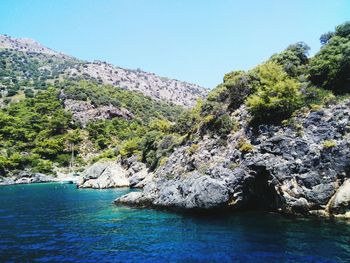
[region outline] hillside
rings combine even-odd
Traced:
[[[73,80],[77,81],[82,80],[92,81],[99,84],[110,85],[133,91],[139,92],[154,99],[163,101],[186,107],[192,107],[199,98],[203,99],[207,95],[208,90],[195,84],[191,84],[186,82],[158,76],[152,73],[145,72],[139,69],[135,70],[120,68],[107,63],[98,61],[90,62],[80,60],[52,50],[30,39],[16,39],[4,35],[0,35],[0,83],[3,96],[13,96],[21,90],[32,90],[45,89],[49,84],[62,82],[68,80]]]
[[[219,209],[235,211],[240,210],[259,210],[277,212],[287,214],[350,218],[350,170],[350,114],[349,109],[350,81],[350,21],[321,36],[322,49],[313,57],[308,57],[308,45],[300,42],[292,45],[251,70],[230,72],[224,76],[224,82],[211,92],[203,103],[189,112],[185,118],[178,121],[179,132],[187,134],[188,140],[179,147],[156,169],[152,178],[144,187],[143,191],[130,193],[116,200],[117,204],[145,207],[167,208],[181,210],[202,210]]]
[[[182,107],[154,100],[139,93],[125,90],[116,87],[100,85],[90,82],[83,81],[79,82],[64,82],[62,86],[50,87],[18,102],[13,102],[0,110],[0,176],[10,177],[24,170],[28,173],[38,173],[55,174],[55,170],[70,167],[77,170],[102,158],[115,158],[119,156],[129,157],[135,153],[141,153],[145,156],[141,159],[150,167],[156,166],[162,157],[168,155],[176,144],[176,140],[179,136],[169,134],[170,126],[183,111]],[[156,155],[157,144],[165,138],[165,132],[169,135],[167,139],[170,144]],[[74,164],[70,157],[74,154]]]
[[[77,185],[82,188],[141,187],[142,191],[132,192],[117,199],[116,204],[184,210],[261,210],[290,214],[350,218],[350,174],[350,114],[349,110],[350,82],[350,22],[341,25],[320,37],[322,48],[312,57],[308,56],[309,47],[303,42],[294,43],[249,71],[235,71],[227,73],[220,84],[208,94],[205,100],[198,100],[194,108],[185,110],[181,107],[160,101],[122,87],[100,84],[108,80],[109,65],[101,62],[89,63],[100,66],[106,75],[93,75],[93,71],[87,63],[57,56],[48,58],[45,54],[41,54],[44,58],[38,61],[28,53],[18,52],[10,56],[13,62],[4,61],[13,66],[24,61],[16,55],[24,56],[35,65],[25,69],[26,61],[22,66],[10,68],[4,74],[12,75],[16,79],[0,78],[18,86],[20,91],[25,86],[25,97],[6,105],[0,112],[0,176],[14,176],[13,182],[22,182],[19,172],[52,174],[71,165],[71,153],[75,154],[73,169],[77,171],[85,167]],[[36,87],[33,93],[28,93],[27,87],[39,79],[43,65],[59,65],[65,73],[48,71],[45,85]],[[60,78],[71,69],[70,77]],[[78,76],[86,69],[83,80]],[[145,73],[136,71],[135,77]],[[52,82],[53,75],[58,77]]]

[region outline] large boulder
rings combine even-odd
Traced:
[[[330,202],[329,206],[329,210],[330,214],[334,215],[337,217],[341,217],[350,218],[350,179],[346,179],[343,183],[338,189],[333,197]]]
[[[127,172],[118,162],[112,161],[106,162],[98,162],[87,168],[81,175],[81,179],[76,183],[79,188],[91,188],[100,189],[104,188],[125,187],[129,187],[130,183],[127,176]]]

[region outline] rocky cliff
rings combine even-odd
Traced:
[[[131,120],[135,116],[130,111],[125,108],[112,106],[113,105],[95,106],[90,103],[92,102],[84,101],[78,101],[69,99],[65,99],[63,102],[65,110],[66,110],[72,113],[73,119],[75,122],[85,127],[89,122],[93,122],[98,120],[102,120],[116,118],[123,118],[127,120]]]
[[[243,106],[232,114],[239,124],[239,128],[224,141],[220,138],[206,136],[179,148],[171,155],[167,162],[156,170],[154,180],[146,184],[142,192],[134,192],[117,199],[115,203],[139,206],[164,207],[174,209],[207,209],[252,210],[259,209],[291,214],[349,217],[350,205],[350,176],[349,172],[350,162],[349,144],[350,140],[350,101],[346,101],[339,104],[332,105],[321,109],[302,113],[280,126],[270,125],[261,125],[256,128],[251,127],[247,122],[249,116]]]

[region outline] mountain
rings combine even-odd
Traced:
[[[139,69],[133,70],[114,66],[105,62],[98,61],[90,62],[80,60],[55,51],[43,46],[34,40],[21,38],[17,39],[4,35],[0,35],[0,59],[1,73],[0,73],[2,89],[10,88],[12,94],[19,89],[18,84],[22,87],[28,88],[41,89],[49,84],[61,82],[67,80],[86,80],[95,82],[101,84],[110,85],[132,91],[136,91],[157,100],[161,100],[170,103],[186,107],[192,107],[198,99],[204,99],[209,90],[198,85],[164,77],[157,76],[153,73],[146,72]],[[3,92],[5,97],[7,92]]]
[[[69,57],[65,55],[48,48],[33,40],[28,38],[13,38],[9,36],[5,35],[0,35],[0,48],[5,49],[9,49],[14,51],[30,53],[38,53],[45,54],[51,56],[59,57],[63,58],[67,58]]]

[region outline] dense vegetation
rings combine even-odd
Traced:
[[[52,159],[65,165],[69,157],[67,145],[70,141],[75,140],[74,134],[67,131],[71,128],[71,114],[64,111],[58,98],[58,90],[50,89],[46,91],[38,93],[34,98],[29,98],[17,103],[12,104],[8,107],[0,112],[0,143],[1,147],[0,166],[0,173],[4,173],[9,170],[18,169],[23,169],[28,166],[33,167],[35,171],[44,172],[50,172],[52,169]]]
[[[63,59],[61,58],[38,53],[25,53],[12,50],[8,50],[0,50],[0,90],[3,97],[11,97],[19,93],[20,90],[27,90],[27,93],[33,93],[33,90],[40,90],[47,89],[50,82],[58,82],[61,73],[67,68],[80,63],[78,60],[73,59]]]
[[[176,146],[183,144],[194,138],[199,138],[204,135],[215,136],[224,140],[238,125],[233,118],[234,112],[243,106],[250,113],[252,125],[269,124],[279,124],[290,117],[301,109],[310,109],[335,101],[335,95],[343,95],[349,93],[350,83],[350,22],[336,27],[335,32],[329,32],[321,36],[322,49],[313,57],[308,57],[309,46],[301,42],[291,45],[281,52],[272,56],[267,61],[248,71],[234,71],[225,75],[223,83],[212,90],[205,101],[198,101],[197,106],[186,111],[178,107],[150,99],[138,93],[85,81],[75,82],[68,81],[53,83],[51,89],[35,63],[35,58],[19,57],[12,52],[11,56],[4,51],[0,54],[1,78],[1,87],[7,87],[8,92],[5,96],[11,97],[18,96],[17,91],[23,89],[23,99],[16,103],[12,102],[0,111],[0,175],[10,171],[30,168],[35,171],[52,172],[55,166],[69,166],[71,151],[75,151],[77,165],[95,161],[100,158],[127,158],[134,155],[147,164],[150,169],[154,169],[166,159]],[[74,119],[71,112],[65,111],[63,101],[67,99],[87,102],[97,108],[106,105],[128,109],[134,116],[130,119],[121,118],[103,119],[91,122],[85,127],[80,126]],[[242,141],[239,146],[246,152],[251,151],[251,146]],[[95,154],[89,159],[87,151]],[[11,68],[11,65],[23,65],[18,68]],[[195,150],[196,144],[192,144],[190,150]],[[34,91],[29,88],[36,83]],[[29,81],[23,74],[30,75]],[[17,63],[9,63],[14,59]],[[46,87],[41,90],[37,87]]]
[[[21,170],[29,167],[38,172],[52,172],[55,166],[69,166],[72,149],[77,157],[74,164],[79,165],[105,157],[112,158],[118,155],[126,158],[138,153],[142,160],[148,164],[150,168],[155,167],[163,156],[164,158],[180,140],[180,136],[170,132],[171,123],[183,110],[182,108],[153,100],[138,93],[124,90],[109,86],[98,85],[94,83],[82,82],[66,82],[39,92],[16,103],[10,103],[7,107],[0,111],[0,145],[1,149],[0,166],[0,175],[10,171]],[[124,107],[133,113],[134,118],[130,120],[123,118],[103,119],[94,122],[90,122],[86,128],[82,127],[72,118],[72,114],[64,109],[64,99],[73,99],[78,103],[82,101],[89,101],[96,107],[104,105],[112,105],[116,107]],[[88,154],[83,149],[90,145],[87,151],[96,153],[91,160],[82,157]]]
[[[272,56],[267,61],[248,71],[236,71],[225,74],[223,82],[211,92],[206,100],[197,111],[193,111],[187,118],[192,128],[182,126],[182,129],[191,132],[203,133],[203,129],[208,133],[215,133],[221,136],[225,136],[236,126],[230,116],[237,109],[244,105],[252,117],[251,122],[252,126],[269,123],[279,124],[303,108],[312,108],[332,102],[336,99],[335,95],[344,95],[350,92],[350,23],[348,22],[336,27],[335,32],[329,32],[321,36],[320,40],[323,45],[320,51],[312,58],[308,57],[309,46],[301,42],[291,45],[281,52]],[[218,119],[220,124],[218,129]]]
[[[136,92],[133,92],[111,86],[101,85],[91,82],[83,81],[78,82],[64,82],[57,85],[63,89],[66,98],[81,101],[89,101],[96,107],[104,105],[112,105],[118,107],[123,107],[131,110],[135,116],[144,122],[148,122],[151,118],[165,118],[172,121],[174,120],[175,116],[179,115],[183,110],[180,106],[170,105],[161,101],[155,101],[148,97]]]

